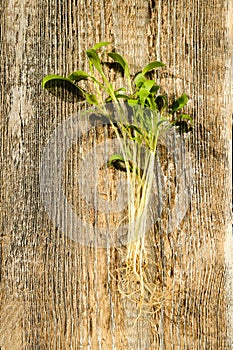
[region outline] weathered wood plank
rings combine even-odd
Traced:
[[[231,349],[233,345],[232,322],[232,258],[230,246],[233,239],[229,230],[230,206],[230,159],[229,152],[232,87],[230,83],[232,67],[230,56],[232,51],[232,1],[216,0],[115,1],[63,0],[7,0],[1,5],[1,176],[2,279],[0,348],[4,350],[38,349],[141,349]],[[178,227],[169,232],[166,211],[147,238],[149,252],[159,268],[156,277],[168,298],[159,311],[137,319],[138,313],[137,306],[119,292],[116,269],[120,267],[124,248],[98,248],[82,245],[55,226],[44,207],[40,191],[40,167],[45,146],[56,128],[85,107],[71,96],[54,97],[41,89],[41,78],[50,73],[65,75],[76,69],[87,69],[85,50],[100,40],[113,41],[113,46],[127,57],[134,72],[148,62],[157,59],[166,63],[167,67],[159,78],[164,90],[176,95],[186,92],[190,97],[189,111],[194,117],[194,129],[186,143],[192,162],[194,180],[191,200],[186,214]],[[89,224],[96,220],[94,196],[91,208],[85,208],[81,202],[78,183],[82,156],[94,150],[93,146],[107,139],[106,129],[100,127],[70,150],[63,170],[63,189],[77,213],[81,212]],[[167,176],[167,206],[175,188],[171,170],[167,167],[165,159],[163,166]],[[105,169],[100,172],[99,186],[104,189],[106,176],[114,176]],[[104,214],[98,213],[100,226],[107,222]],[[114,84],[120,84],[121,78],[111,73]]]

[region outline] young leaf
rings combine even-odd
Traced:
[[[125,160],[123,156],[119,154],[115,154],[111,156],[109,162],[110,163],[114,162],[115,161],[120,161],[125,162]]]
[[[126,100],[130,99],[129,98],[127,95],[123,94],[121,94],[115,93],[115,96],[117,99],[122,98]],[[107,98],[106,100],[105,98],[105,102],[111,102],[113,99],[114,98],[110,96],[108,97]]]
[[[143,74],[142,73],[138,73],[135,77],[134,80],[134,84],[135,82],[136,87],[140,88],[141,87],[143,83],[147,81]]]
[[[103,73],[102,70],[100,59],[96,51],[97,50],[91,49],[90,49],[86,51],[86,53],[90,61],[94,66],[97,70],[98,72],[102,74]]]
[[[146,102],[146,106],[147,106],[152,110],[157,110],[157,106],[155,102],[154,97],[151,93],[152,89],[150,92],[150,95],[147,97]]]
[[[129,106],[134,107],[132,106],[138,105],[138,100],[134,99],[128,99],[128,101],[127,101]]]
[[[108,166],[113,166],[115,169],[123,171],[126,171],[126,163],[124,157],[118,154],[115,154],[111,156],[109,162],[108,161]]]
[[[172,109],[172,113],[173,113],[179,110],[185,106],[188,102],[188,96],[184,93],[183,95],[178,98],[178,99],[174,101],[171,107]]]
[[[89,76],[89,74],[85,72],[80,70],[81,71],[76,71],[72,73],[68,76],[68,80],[69,79],[73,81],[75,81],[86,80]]]
[[[127,100],[130,98],[126,95],[124,94],[116,94],[114,95],[118,98],[123,98]]]
[[[92,94],[86,94],[85,97],[86,95],[86,99],[88,103],[93,105],[97,105],[99,104],[96,96]]]
[[[127,91],[127,89],[123,87],[120,88],[116,90],[115,89],[115,93],[121,91]]]
[[[193,122],[193,121],[192,117],[186,114],[182,114],[180,115],[176,118],[175,122],[179,120],[186,119],[188,119],[192,124]]]
[[[113,61],[115,62],[110,62],[102,61],[102,65],[106,65],[104,66],[108,67],[109,70],[113,70],[117,73],[120,73],[122,77],[123,75],[124,77],[124,70],[121,65],[117,62]]]
[[[105,100],[106,103],[110,102],[114,99],[113,98],[112,96],[108,96]]]
[[[42,81],[42,87],[45,88],[46,88],[46,86],[48,82],[57,81],[64,81],[68,82],[73,85],[73,86],[77,88],[77,85],[74,84],[71,79],[63,77],[64,76],[54,75],[48,75],[44,77]]]
[[[157,93],[160,87],[160,86],[155,85],[150,89],[150,93]]]
[[[73,102],[75,98],[75,100],[81,101],[85,100],[85,93],[84,89],[83,89],[74,83],[68,78],[62,77],[64,76],[54,75],[49,75],[45,77],[44,78],[42,82],[42,87],[48,90],[49,92],[63,100]]]
[[[125,76],[129,76],[129,70],[128,65],[125,59],[124,58],[124,57],[117,53],[111,52],[112,53],[108,53],[108,56],[112,58],[115,62],[119,63],[122,68],[123,68]]]
[[[142,87],[138,92],[137,94],[140,100],[140,103],[143,107],[145,102],[145,101],[148,96],[149,96],[150,92],[146,89]]]
[[[110,45],[112,43],[110,42],[100,42],[96,44],[93,46],[94,51],[95,50],[96,50],[104,46]]]
[[[152,87],[154,86],[155,82],[154,80],[147,80],[147,81],[143,83],[143,88],[144,88],[149,91],[151,91]]]
[[[139,144],[141,144],[143,140],[142,138],[132,137],[131,140],[134,141],[135,141]]]
[[[111,156],[109,162],[108,161],[108,166],[112,166],[116,169],[122,171],[127,172],[127,168],[128,169],[131,171],[133,170],[134,166],[133,162],[124,158],[124,157],[118,154],[115,154]],[[139,174],[138,168],[136,166],[136,173]]]
[[[155,62],[152,62],[145,66],[142,71],[142,75],[144,75],[148,72],[156,68],[164,67],[165,65],[164,63],[157,61],[153,61]]]
[[[128,125],[127,124],[126,129],[130,129],[134,130],[139,133],[139,134],[143,136],[143,133],[142,132],[137,126],[133,125]]]

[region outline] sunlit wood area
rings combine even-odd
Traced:
[[[0,56],[1,135],[0,140],[1,305],[0,350],[217,350],[233,350],[233,242],[231,220],[231,118],[233,111],[233,39],[233,0],[1,0],[0,5]],[[156,189],[155,201],[151,200],[148,212],[152,223],[145,236],[147,251],[145,269],[149,283],[146,308],[134,291],[136,286],[128,273],[126,282],[127,243],[108,244],[108,233],[115,235],[125,216],[118,213],[109,213],[107,204],[110,197],[115,202],[123,190],[124,174],[104,166],[97,158],[106,153],[115,138],[109,125],[78,123],[79,117],[87,107],[82,99],[61,87],[54,92],[42,89],[42,79],[49,74],[67,76],[73,71],[89,69],[85,51],[101,41],[110,42],[111,50],[115,50],[126,58],[133,76],[151,61],[161,61],[167,65],[153,75],[169,98],[186,93],[190,99],[185,111],[193,117],[193,127],[185,131],[183,147],[172,139],[180,151],[176,154],[167,138],[159,149],[161,178]],[[113,86],[118,89],[123,77],[107,61],[105,69]],[[184,181],[190,182],[188,192],[183,185]]]

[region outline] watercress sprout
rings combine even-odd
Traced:
[[[48,88],[48,82],[65,81],[73,86],[79,95],[81,93],[88,104],[92,105],[101,116],[109,121],[119,141],[121,153],[114,154],[109,158],[108,166],[126,173],[128,184],[127,192],[128,200],[128,243],[127,247],[125,275],[138,286],[133,294],[127,283],[122,285],[127,285],[127,289],[119,288],[121,292],[130,298],[137,293],[140,307],[149,300],[154,300],[153,289],[150,282],[145,278],[145,270],[147,255],[145,244],[144,245],[149,200],[152,189],[153,175],[158,142],[160,136],[164,131],[182,121],[192,124],[192,118],[187,114],[181,112],[188,102],[188,96],[184,93],[174,101],[169,102],[168,95],[159,91],[160,87],[154,79],[149,79],[148,74],[156,69],[162,69],[166,65],[162,62],[156,61],[149,63],[139,72],[134,76],[130,73],[129,64],[123,56],[115,52],[106,52],[106,47],[112,43],[106,42],[99,42],[85,52],[89,62],[89,73],[82,70],[74,71],[66,77],[58,75],[47,75],[42,82],[43,88]],[[105,71],[105,63],[109,58],[120,66],[124,73],[124,86],[114,90],[114,84],[108,80],[108,75]],[[117,118],[106,108],[109,102],[113,104]],[[89,92],[81,86],[87,81],[93,83],[88,85]]]

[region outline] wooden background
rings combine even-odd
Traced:
[[[1,153],[1,291],[1,327],[0,350],[97,349],[105,350],[212,349],[233,349],[232,242],[230,219],[230,153],[232,70],[232,2],[228,0],[114,0],[1,0],[0,5],[1,27]],[[177,95],[185,91],[190,97],[189,111],[194,118],[194,128],[189,138],[188,148],[192,158],[194,173],[194,181],[191,201],[187,213],[180,226],[170,233],[166,233],[166,224],[162,223],[156,227],[159,243],[155,250],[155,258],[161,261],[161,275],[163,280],[168,269],[173,269],[170,279],[170,299],[158,312],[137,319],[137,309],[133,303],[119,293],[114,276],[120,257],[118,250],[114,248],[103,249],[82,245],[70,239],[54,225],[47,214],[40,197],[39,176],[40,161],[44,147],[54,129],[84,106],[74,99],[71,103],[42,90],[41,81],[46,74],[66,75],[76,69],[87,69],[85,50],[100,41],[111,41],[116,49],[127,57],[134,72],[147,63],[156,59],[163,61],[168,66],[159,78],[162,86]],[[64,177],[64,185],[72,199],[77,195],[71,168],[68,164]],[[181,293],[174,292],[181,286]]]

